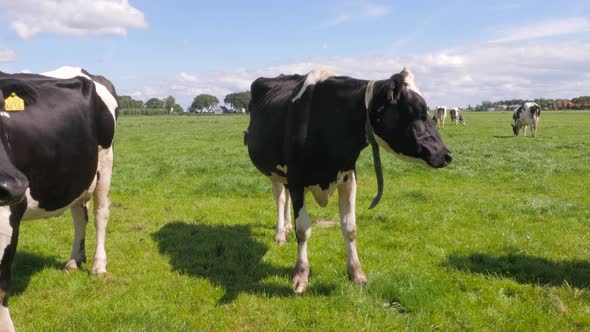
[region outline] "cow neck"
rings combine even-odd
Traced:
[[[366,117],[365,130],[367,139],[370,144],[372,149],[373,159],[374,166],[377,179],[378,189],[377,195],[373,200],[369,208],[370,209],[374,208],[379,202],[382,196],[383,190],[383,177],[378,143],[376,141],[374,133],[373,128],[370,121],[370,116],[372,100],[374,92],[374,86],[375,80],[368,81],[367,88],[365,94]]]
[[[366,117],[365,129],[366,133],[367,141],[372,145],[377,144],[374,135],[373,127],[370,121],[370,117],[371,107],[374,90],[374,86],[375,80],[370,80],[367,85],[365,95]]]

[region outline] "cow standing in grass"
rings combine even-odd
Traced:
[[[370,81],[338,76],[323,70],[312,71],[306,75],[281,75],[275,78],[259,78],[251,84],[250,121],[245,137],[250,158],[255,166],[272,181],[277,205],[277,242],[284,242],[284,232],[289,213],[287,204],[290,196],[294,212],[296,236],[298,243],[298,258],[292,283],[296,292],[302,293],[308,285],[309,267],[307,255],[307,243],[311,233],[311,221],[306,209],[305,192],[310,191],[319,205],[323,207],[327,205],[330,195],[337,190],[339,195],[340,225],[346,248],[348,273],[355,283],[365,284],[367,280],[358,257],[356,245],[356,178],[355,165],[361,151],[371,142],[379,192],[370,207],[375,207],[381,197],[383,182],[379,153],[379,146],[404,160],[419,162],[435,168],[446,167],[452,159],[428,115],[425,101],[415,85],[412,73],[404,70],[388,79],[377,81]]]
[[[447,107],[445,106],[437,106],[434,113],[433,119],[436,123],[437,127],[444,128],[446,116],[447,116]]]
[[[85,260],[85,236],[88,219],[88,201],[94,196],[94,212],[96,231],[96,248],[91,271],[95,274],[106,273],[107,259],[105,249],[105,236],[109,213],[108,193],[110,186],[113,163],[113,144],[118,106],[116,92],[111,82],[101,76],[95,76],[79,68],[65,67],[43,74],[10,74],[0,73],[0,95],[13,95],[24,100],[22,111],[9,112],[1,105],[0,130],[1,134],[0,157],[0,250],[3,254],[0,269],[0,330],[15,330],[7,308],[12,264],[16,252],[20,221],[58,216],[70,208],[74,226],[74,240],[70,258],[65,267],[66,271],[76,270]]]
[[[517,137],[521,128],[523,128],[523,136],[526,136],[526,129],[530,124],[531,130],[531,137],[535,138],[538,124],[541,112],[541,107],[537,104],[533,102],[526,102],[515,110],[513,114],[513,122],[512,127],[515,137]]]
[[[465,122],[462,116],[461,112],[459,108],[451,108],[449,112],[450,114],[451,121],[456,125],[457,125],[460,123],[465,126]]]

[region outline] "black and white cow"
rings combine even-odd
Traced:
[[[292,283],[296,292],[302,293],[308,285],[309,265],[307,255],[307,242],[311,234],[311,221],[306,210],[304,194],[310,190],[319,206],[326,206],[330,195],[337,189],[339,197],[340,224],[346,247],[348,272],[354,283],[365,284],[367,280],[357,254],[356,243],[356,221],[355,212],[356,180],[355,165],[361,151],[371,142],[378,181],[378,193],[371,207],[375,206],[380,199],[383,185],[379,155],[379,146],[404,160],[419,162],[435,168],[446,167],[451,161],[451,157],[428,114],[426,103],[414,83],[412,74],[406,69],[386,80],[370,81],[336,76],[329,72],[321,70],[312,71],[306,75],[281,75],[275,78],[259,78],[251,84],[250,121],[245,138],[250,158],[257,169],[272,180],[278,211],[277,242],[284,241],[284,227],[289,221],[288,198],[290,194],[295,218],[296,237],[298,241],[298,258]]]
[[[88,218],[88,200],[94,196],[94,211],[96,231],[96,249],[91,272],[97,274],[106,273],[105,231],[109,216],[109,203],[108,199],[113,165],[113,144],[118,106],[116,92],[111,82],[101,76],[95,76],[79,68],[63,67],[54,71],[41,74],[12,74],[0,73],[0,91],[5,97],[14,93],[25,101],[25,109],[18,112],[6,112],[3,104],[0,114],[0,196],[0,251],[3,255],[0,267],[0,297],[3,301],[0,310],[0,329],[14,330],[7,306],[12,264],[18,240],[20,222],[24,220],[55,217],[70,209],[74,226],[74,240],[70,257],[65,267],[65,271],[76,270],[85,259],[85,235]]]
[[[512,127],[515,137],[517,137],[521,128],[523,128],[523,136],[526,136],[526,130],[527,126],[531,125],[531,136],[535,137],[538,124],[541,112],[541,107],[537,104],[533,102],[526,102],[515,110],[513,114],[513,122]]]
[[[450,114],[451,121],[456,125],[457,125],[460,123],[465,126],[465,122],[462,116],[461,112],[459,108],[451,108],[449,112]]]
[[[447,107],[445,106],[437,106],[434,113],[433,119],[436,123],[437,127],[445,128],[444,127],[447,114]]]

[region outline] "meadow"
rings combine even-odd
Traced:
[[[73,231],[70,216],[22,223],[9,308],[18,331],[72,330],[77,331],[294,330],[316,329],[324,331],[466,330],[481,331],[590,331],[590,112],[542,112],[537,138],[511,136],[511,113],[464,113],[467,126],[448,125],[440,133],[455,158],[448,168],[436,170],[402,162],[382,152],[386,191],[380,204],[373,210],[367,209],[377,190],[369,149],[364,150],[358,162],[357,220],[359,254],[369,281],[365,288],[352,285],[347,278],[345,252],[340,230],[327,221],[338,221],[337,196],[333,196],[328,208],[320,209],[309,195],[307,199],[310,215],[315,222],[308,248],[311,267],[310,287],[304,295],[295,295],[290,285],[297,254],[295,235],[290,232],[287,244],[280,247],[274,244],[275,213],[270,184],[251,164],[241,135],[249,120],[247,115],[120,117],[115,148],[115,167],[111,194],[112,208],[107,233],[108,274],[98,277],[89,274],[95,240],[91,216],[86,243],[89,262],[82,270],[67,274],[61,271],[70,253]]]

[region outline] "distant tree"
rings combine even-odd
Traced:
[[[130,108],[137,109],[143,109],[144,107],[145,106],[143,101],[141,100],[133,100],[133,106]]]
[[[168,97],[164,99],[164,109],[166,109],[169,113],[171,109],[176,105],[176,101],[174,97],[172,96],[168,96]]]
[[[145,108],[148,109],[164,109],[164,101],[160,99],[156,98],[150,98],[145,104]]]
[[[124,95],[118,97],[119,108],[122,109],[130,109],[134,108],[133,101],[132,97]]]
[[[188,110],[193,113],[196,112],[210,111],[220,103],[217,97],[207,94],[201,94],[196,96],[193,101]]]
[[[232,93],[225,96],[224,103],[234,110],[240,111],[242,110],[246,111],[251,98],[251,95],[249,91],[244,92]]]
[[[572,99],[572,102],[577,103],[590,103],[590,96],[581,96]]]
[[[171,108],[173,109],[173,113],[176,114],[182,114],[184,113],[184,109],[178,104],[174,104]],[[170,109],[167,110],[170,111]]]

